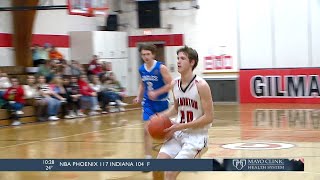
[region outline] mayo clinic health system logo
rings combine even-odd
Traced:
[[[291,168],[290,163],[288,159],[269,159],[264,158],[260,159],[232,159],[232,166],[228,168],[232,171],[283,171],[288,170]]]
[[[294,145],[292,144],[276,142],[250,142],[246,143],[235,143],[222,145],[222,148],[228,149],[239,150],[273,150],[286,149],[294,147]]]
[[[233,159],[233,163],[232,163],[234,167],[238,170],[242,170],[246,165],[247,163],[245,159]]]

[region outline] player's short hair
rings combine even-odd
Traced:
[[[154,44],[144,44],[140,46],[139,50],[140,54],[142,50],[147,50],[152,52],[152,54],[156,54],[157,48]]]
[[[177,55],[181,52],[182,52],[189,58],[190,62],[193,60],[195,61],[195,63],[193,67],[192,68],[193,71],[197,66],[199,60],[198,58],[198,54],[196,50],[190,47],[186,46],[183,47],[177,50]]]

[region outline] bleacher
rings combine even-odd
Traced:
[[[21,85],[26,84],[27,80],[28,74],[25,70],[25,67],[17,66],[0,66],[0,71],[4,73],[8,74],[9,77],[16,76],[19,80]],[[21,116],[20,121],[23,125],[25,123],[29,123],[38,122],[35,111],[34,100],[32,99],[27,99],[26,102],[25,106],[23,109],[24,114],[22,115]],[[6,126],[11,124],[13,122],[8,118],[10,118],[8,113],[6,109],[0,109],[0,126]],[[140,107],[140,105],[136,104],[132,104],[132,102],[135,97],[131,96],[132,97],[125,97],[123,101],[124,102],[129,104],[123,107],[127,110],[126,111],[135,109]],[[63,120],[63,116],[59,115],[60,120]],[[100,116],[102,115],[97,115]]]

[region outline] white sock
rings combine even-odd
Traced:
[[[152,156],[151,155],[147,155],[146,154],[145,159],[152,159]]]

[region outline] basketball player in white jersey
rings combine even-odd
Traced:
[[[193,71],[196,67],[198,63],[198,53],[192,48],[185,46],[177,51],[177,59],[178,71],[182,76],[172,81],[174,100],[174,106],[159,114],[159,116],[171,117],[177,114],[177,118],[174,124],[169,128],[165,130],[167,133],[167,140],[161,148],[157,158],[160,159],[189,159],[197,157],[202,150],[206,149],[208,136],[208,130],[211,126],[213,119],[213,105],[210,87],[205,80],[193,73]],[[165,179],[168,180],[176,179],[180,172],[165,172]]]

